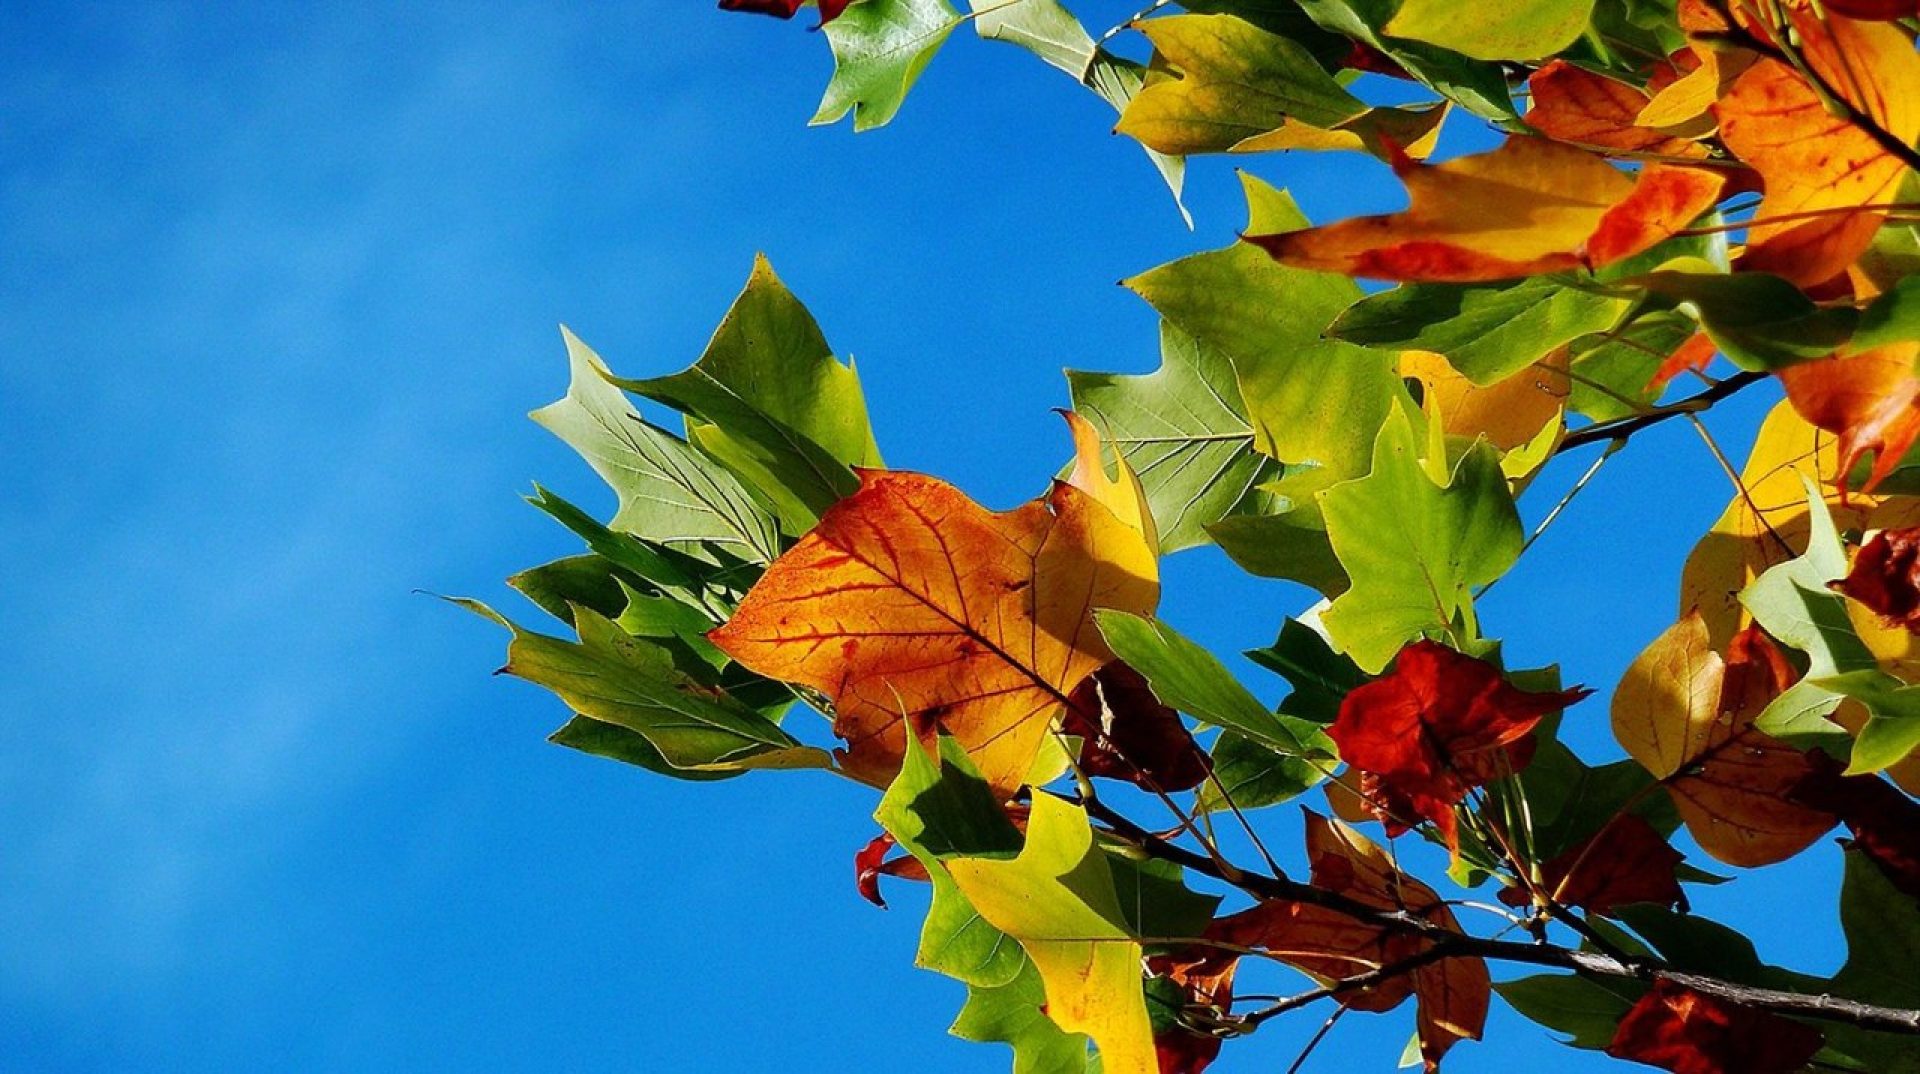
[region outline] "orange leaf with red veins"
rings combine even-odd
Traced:
[[[1746,867],[1775,863],[1798,853],[1833,826],[1833,815],[1790,801],[1790,794],[1812,771],[1807,755],[1753,728],[1758,713],[1796,678],[1781,652],[1757,626],[1735,635],[1725,659],[1711,649],[1707,626],[1698,612],[1691,612],[1652,643],[1631,665],[1614,694],[1612,716],[1614,734],[1630,756],[1663,782],[1682,819],[1702,849],[1724,863]]]
[[[1585,843],[1569,849],[1540,866],[1545,890],[1557,904],[1580,907],[1610,917],[1619,906],[1644,903],[1685,908],[1686,900],[1675,871],[1684,858],[1651,824],[1635,814],[1621,814]],[[1499,898],[1510,906],[1525,907],[1531,904],[1528,893],[1520,887],[1508,887],[1499,892]]]
[[[1418,282],[1481,282],[1610,264],[1667,239],[1715,204],[1723,187],[1723,178],[1704,169],[1649,163],[1636,176],[1620,170],[1592,152],[1536,138],[1516,137],[1490,152],[1429,166],[1398,156],[1393,165],[1409,191],[1409,208],[1401,213],[1356,218],[1288,233],[1247,237],[1285,265],[1356,276]]]
[[[1915,358],[1920,358],[1920,343],[1896,343],[1853,354],[1820,359],[1780,369],[1778,375],[1793,406],[1808,423],[1839,436],[1839,474],[1844,475],[1869,451],[1874,452],[1874,465],[1861,491],[1869,492],[1894,469],[1920,433],[1920,378],[1914,375]]]
[[[1078,766],[1082,774],[1123,780],[1145,788],[1167,792],[1189,790],[1204,782],[1212,768],[1209,756],[1200,748],[1176,711],[1158,701],[1145,678],[1124,662],[1114,660],[1083,680],[1072,692],[1060,726],[1063,733],[1083,739]]]
[[[1850,598],[1864,604],[1890,625],[1904,626],[1909,632],[1920,634],[1920,527],[1877,532],[1860,548],[1846,577],[1833,583],[1833,588]]]
[[[1025,782],[1047,735],[1082,679],[1113,658],[1090,617],[1095,608],[1149,614],[1158,596],[1156,556],[1143,534],[1082,489],[1057,481],[1048,495],[1008,512],[989,512],[947,483],[916,473],[859,470],[860,489],[827,510],[816,527],[772,564],[726,623],[708,636],[724,652],[757,674],[819,690],[834,703],[834,731],[848,743],[839,755],[848,774],[882,787],[899,771],[909,729],[924,737],[944,728],[964,748],[994,790],[1008,797]]]
[[[1389,834],[1398,834],[1418,817],[1433,822],[1451,847],[1458,847],[1454,808],[1472,787],[1484,785],[1520,768],[1531,758],[1531,740],[1527,738],[1540,719],[1585,697],[1590,691],[1529,692],[1510,685],[1497,667],[1429,640],[1419,640],[1401,649],[1389,674],[1348,692],[1329,731],[1345,761],[1368,777],[1363,786],[1375,800]]]
[[[1529,81],[1531,105],[1523,118],[1527,123],[1555,140],[1596,148],[1642,154],[1702,158],[1709,154],[1704,145],[1638,124],[1638,117],[1652,99],[1646,91],[1556,59],[1533,74]]]
[[[1623,1018],[1605,1052],[1612,1057],[1640,1062],[1681,1074],[1790,1074],[1803,1068],[1824,1044],[1824,1035],[1809,1026],[1700,993],[1661,977]]]
[[[1270,900],[1212,923],[1206,938],[1219,942],[1260,948],[1328,985],[1425,953],[1431,942],[1407,932],[1385,929],[1328,908],[1291,900]],[[1338,995],[1343,1006],[1374,1012],[1393,1009],[1410,995],[1418,996],[1417,1030],[1427,1072],[1438,1071],[1441,1058],[1459,1039],[1479,1039],[1487,1013],[1492,986],[1484,960],[1475,957],[1453,957],[1439,960]],[[1382,849],[1349,827],[1305,810],[1311,884],[1378,910],[1408,913],[1458,932],[1459,923],[1432,888],[1398,870]]]
[[[1722,140],[1730,151],[1759,172],[1765,189],[1738,268],[1776,273],[1810,289],[1843,273],[1868,246],[1884,218],[1884,211],[1858,208],[1891,201],[1908,166],[1868,130],[1829,111],[1808,78],[1784,61],[1765,57],[1742,74],[1715,108]],[[1862,22],[1798,7],[1788,10],[1806,66],[1832,97],[1845,101],[1893,140],[1910,147],[1920,135],[1920,60],[1907,33],[1886,23]]]

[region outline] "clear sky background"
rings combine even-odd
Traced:
[[[1021,51],[957,33],[889,129],[806,128],[831,63],[807,25],[716,13],[702,0],[617,5],[10,4],[0,9],[0,678],[0,1069],[37,1071],[216,1070],[1005,1070],[1005,1050],[944,1037],[962,989],[910,966],[921,895],[903,884],[889,913],[854,896],[850,854],[874,833],[871,794],[812,773],[682,785],[544,744],[563,708],[538,689],[489,675],[504,653],[500,631],[412,590],[480,595],[531,617],[499,579],[577,544],[519,498],[536,478],[603,511],[612,503],[585,466],[523,415],[565,389],[564,321],[627,375],[663,374],[691,362],[762,249],[860,369],[888,461],[946,475],[995,508],[1035,495],[1065,455],[1061,367],[1146,371],[1157,361],[1152,311],[1114,280],[1231,238],[1244,214],[1228,163],[1194,168],[1189,233],[1136,146],[1110,135],[1106,107]],[[1638,438],[1488,600],[1483,620],[1517,664],[1564,663],[1569,680],[1609,689],[1631,656],[1672,619],[1680,559],[1726,501],[1726,483],[1683,423]],[[1810,971],[1835,967],[1837,852],[1824,844],[1795,863],[1695,897],[1703,912],[1771,931],[1761,953]],[[1264,644],[1304,591],[1243,578],[1204,550],[1169,561],[1164,616],[1226,651]],[[1284,156],[1245,162],[1321,219],[1399,206],[1386,169],[1356,156]],[[1569,1073],[1613,1068],[1504,1013],[1447,1061],[1460,1074],[1552,1061]],[[1408,1011],[1348,1019],[1308,1071],[1389,1070],[1411,1026]],[[1320,1019],[1304,1013],[1227,1050],[1226,1072],[1280,1070]],[[1597,759],[1615,758],[1600,697],[1569,713],[1575,739]],[[1713,420],[1742,453],[1767,399],[1740,397]],[[1551,469],[1522,508],[1537,520],[1585,459]],[[1131,5],[1084,2],[1079,13],[1097,27],[1122,21]],[[1297,818],[1282,807],[1266,823],[1295,841]]]

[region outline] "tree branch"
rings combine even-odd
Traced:
[[[1637,414],[1610,421],[1596,423],[1571,431],[1554,451],[1556,455],[1591,443],[1624,440],[1640,430],[1665,421],[1698,413],[1752,385],[1768,378],[1771,374],[1755,371],[1741,371],[1690,397]]]
[[[1662,978],[1693,990],[1752,1009],[1813,1020],[1843,1023],[1875,1031],[1920,1036],[1920,1011],[1886,1007],[1823,994],[1815,995],[1745,985],[1720,978],[1677,970],[1656,958],[1628,957],[1572,949],[1553,944],[1489,939],[1461,933],[1410,912],[1384,910],[1334,892],[1284,877],[1222,869],[1212,860],[1142,828],[1104,804],[1092,800],[1081,804],[1116,836],[1154,856],[1225,882],[1259,899],[1296,901],[1330,909],[1384,930],[1420,935],[1433,943],[1420,954],[1281,1002],[1289,1010],[1316,1000],[1372,984],[1445,957],[1471,957],[1568,970],[1585,977],[1650,982]]]

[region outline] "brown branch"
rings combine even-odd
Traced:
[[[1592,443],[1623,440],[1647,427],[1672,419],[1696,414],[1754,384],[1767,378],[1769,373],[1743,370],[1692,396],[1630,416],[1585,426],[1569,433],[1555,450],[1556,455]]]
[[[1711,976],[1680,971],[1655,958],[1618,956],[1540,943],[1490,939],[1465,934],[1410,912],[1383,910],[1332,891],[1287,878],[1233,870],[1231,876],[1210,859],[1145,830],[1100,802],[1085,802],[1088,813],[1106,825],[1114,835],[1152,855],[1230,884],[1257,898],[1294,901],[1328,908],[1380,929],[1422,936],[1433,943],[1418,956],[1347,979],[1366,981],[1346,987],[1358,988],[1444,957],[1470,957],[1567,970],[1590,978],[1651,982],[1660,979],[1752,1009],[1812,1020],[1842,1023],[1876,1031],[1920,1036],[1920,1010],[1891,1008],[1823,994],[1816,995],[1750,986]],[[1296,1006],[1336,993],[1322,990],[1286,1001]]]

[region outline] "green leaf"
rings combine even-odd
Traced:
[[[764,256],[756,256],[751,275],[699,360],[685,371],[664,377],[614,381],[622,387],[674,407],[689,416],[689,439],[775,505],[786,529],[796,535],[812,527],[821,512],[858,486],[850,466],[881,466],[856,370],[837,361],[812,316],[774,273]],[[829,33],[857,11],[888,0],[863,0],[828,25]]]
[[[1857,352],[1882,346],[1920,340],[1920,277],[1908,276],[1897,281],[1862,310],[1848,346],[1849,351]]]
[[[1503,125],[1517,119],[1505,77],[1497,65],[1469,58],[1454,51],[1424,43],[1391,38],[1380,32],[1399,7],[1399,0],[1298,0],[1300,8],[1324,29],[1353,38],[1386,54],[1416,79],[1475,114]]]
[[[1361,296],[1357,285],[1345,277],[1285,267],[1250,244],[1239,243],[1220,250],[1194,255],[1154,269],[1124,282],[1182,331],[1224,354],[1234,364],[1259,450],[1286,463],[1320,468],[1327,482],[1365,472],[1375,432],[1399,383],[1393,357],[1321,337],[1323,328]],[[1287,194],[1242,174],[1249,205],[1249,233],[1271,234],[1305,227],[1307,222]]]
[[[1786,279],[1762,272],[1721,273],[1667,269],[1630,279],[1691,314],[1727,358],[1744,369],[1768,371],[1832,354],[1848,340],[1858,315],[1852,309],[1822,309]]]
[[[1847,774],[1854,775],[1877,772],[1903,760],[1920,745],[1920,685],[1910,685],[1879,669],[1850,672],[1813,681],[1811,685],[1860,702],[1868,710],[1869,718],[1854,738]]]
[[[873,815],[898,843],[928,868],[933,899],[923,928],[915,964],[985,989],[1011,982],[1025,961],[1020,948],[978,914],[948,874],[942,859],[955,855],[1013,854],[1019,850],[1022,840],[961,748],[949,738],[942,737],[938,764],[921,748],[917,739],[910,735],[902,768]]]
[[[1185,885],[1184,871],[1179,865],[1152,858],[1139,857],[1133,848],[1105,847],[1118,905],[1129,933],[1134,936],[1176,939],[1200,938],[1221,902],[1220,896],[1194,892]]]
[[[1305,585],[1330,598],[1348,589],[1348,580],[1329,542],[1316,494],[1327,478],[1317,471],[1309,470],[1261,486],[1259,491],[1269,498],[1261,501],[1261,508],[1275,513],[1232,515],[1206,527],[1209,535],[1240,569],[1261,577],[1284,579]]]
[[[1603,1049],[1610,1043],[1619,1022],[1644,990],[1644,985],[1633,982],[1600,981],[1575,975],[1547,975],[1543,974],[1495,984],[1494,988],[1516,1011],[1535,1023],[1567,1035],[1567,1045],[1585,1049]]]
[[[1326,777],[1327,761],[1315,761],[1280,753],[1245,736],[1223,730],[1210,750],[1214,768],[1212,778],[1197,789],[1196,808],[1204,813],[1223,812],[1233,809],[1251,810],[1289,801],[1317,785]]]
[[[1084,1034],[1064,1032],[1043,1013],[1046,997],[1040,975],[1031,963],[1022,958],[1019,972],[1011,981],[996,987],[969,986],[967,1000],[949,1031],[956,1037],[973,1042],[1000,1042],[1010,1045],[1014,1053],[1013,1074],[1084,1074],[1088,1066],[1088,1039]]]
[[[1299,620],[1288,618],[1283,624],[1274,643],[1265,648],[1248,651],[1245,655],[1257,664],[1284,677],[1293,688],[1280,704],[1280,712],[1325,725],[1333,722],[1347,693],[1370,680],[1348,657],[1334,651],[1325,637]]]
[[[546,612],[571,625],[574,604],[584,605],[608,617],[617,617],[626,606],[628,591],[624,584],[634,579],[603,556],[588,554],[564,558],[520,572],[509,578],[508,584]]]
[[[1229,15],[1189,15],[1153,19],[1137,26],[1155,45],[1157,63],[1146,84],[1123,113],[1117,130],[1165,153],[1224,152],[1247,140],[1269,133],[1293,119],[1325,130],[1366,114],[1366,104],[1346,91],[1304,46]]]
[[[718,618],[723,618],[762,572],[762,564],[699,557],[625,533],[613,532],[571,503],[536,484],[535,495],[528,500],[582,538],[593,552],[617,567],[686,602],[711,610]]]
[[[1469,638],[1473,635],[1471,590],[1496,580],[1517,558],[1524,536],[1496,451],[1483,441],[1474,445],[1448,475],[1442,448],[1422,458],[1405,403],[1380,432],[1371,472],[1365,477],[1333,487],[1321,498],[1330,540],[1353,585],[1325,611],[1321,621],[1339,649],[1370,674],[1380,672],[1406,642],[1429,635],[1446,635],[1465,616]]]
[[[1255,505],[1262,499],[1254,486],[1279,465],[1253,451],[1253,434],[1230,362],[1169,324],[1161,332],[1162,365],[1147,376],[1067,371],[1074,408],[1089,418],[1115,446],[1140,479],[1159,529],[1161,551],[1169,553],[1208,542],[1205,526]]]
[[[1851,671],[1875,672],[1878,662],[1852,627],[1843,597],[1829,589],[1829,583],[1847,574],[1847,557],[1823,497],[1811,481],[1807,481],[1809,536],[1805,553],[1769,569],[1740,592],[1739,600],[1770,635],[1808,656],[1807,674],[1768,705],[1755,722],[1760,731],[1799,744],[1828,744],[1844,740],[1844,731],[1827,718],[1844,698],[1841,691],[1821,684]]]
[[[1651,386],[1651,381],[1665,359],[1697,332],[1695,321],[1675,311],[1655,311],[1640,316],[1606,334],[1573,341],[1570,348],[1571,389],[1568,406],[1596,422],[1613,420],[1630,415],[1655,402],[1662,390]]]
[[[1859,1001],[1910,1009],[1920,1006],[1920,978],[1913,970],[1920,962],[1920,903],[1897,889],[1863,852],[1848,852],[1840,901],[1841,925],[1848,944],[1848,959],[1831,983],[1832,992]],[[1833,1023],[1826,1027],[1829,1046],[1877,1074],[1920,1074],[1920,1051],[1913,1047],[1912,1037],[1867,1031]]]
[[[579,642],[528,632],[479,602],[462,600],[457,603],[507,628],[513,634],[503,672],[540,685],[558,695],[577,714],[618,726],[642,736],[659,755],[664,770],[673,775],[688,771],[740,770],[757,755],[802,751],[801,745],[772,722],[723,693],[689,676],[666,647],[626,635],[613,621],[581,605],[573,609]]]
[[[1536,60],[1554,55],[1575,42],[1589,26],[1595,0],[1487,0],[1465,5],[1455,0],[1403,0],[1397,12],[1384,27],[1384,32],[1395,37],[1420,41],[1482,60]]]
[[[1587,334],[1608,331],[1630,307],[1629,300],[1565,286],[1545,276],[1503,285],[1407,284],[1363,299],[1341,314],[1326,331],[1329,336],[1357,344],[1398,352],[1412,348],[1443,354],[1454,368],[1478,385],[1491,385],[1528,367],[1555,348]]]
[[[643,420],[615,385],[599,357],[571,332],[563,328],[572,373],[566,397],[532,413],[531,418],[574,448],[615,491],[620,505],[610,527],[666,544],[705,541],[736,547],[742,557],[764,564],[779,554],[778,534],[774,522],[726,470],[678,438]]]
[[[857,0],[823,28],[834,55],[835,71],[811,124],[832,124],[852,111],[855,131],[868,130],[891,122],[918,76],[961,19],[944,0]]]
[[[549,736],[547,741],[592,755],[634,765],[657,774],[690,781],[709,781],[733,778],[744,773],[744,769],[701,770],[676,768],[667,762],[661,753],[646,736],[626,728],[589,717],[576,715]]]
[[[1240,684],[1212,654],[1158,621],[1110,610],[1095,612],[1096,622],[1113,653],[1144,676],[1160,702],[1202,721],[1240,734],[1278,753],[1297,758],[1333,758],[1337,753],[1321,728],[1305,720],[1274,714]]]

